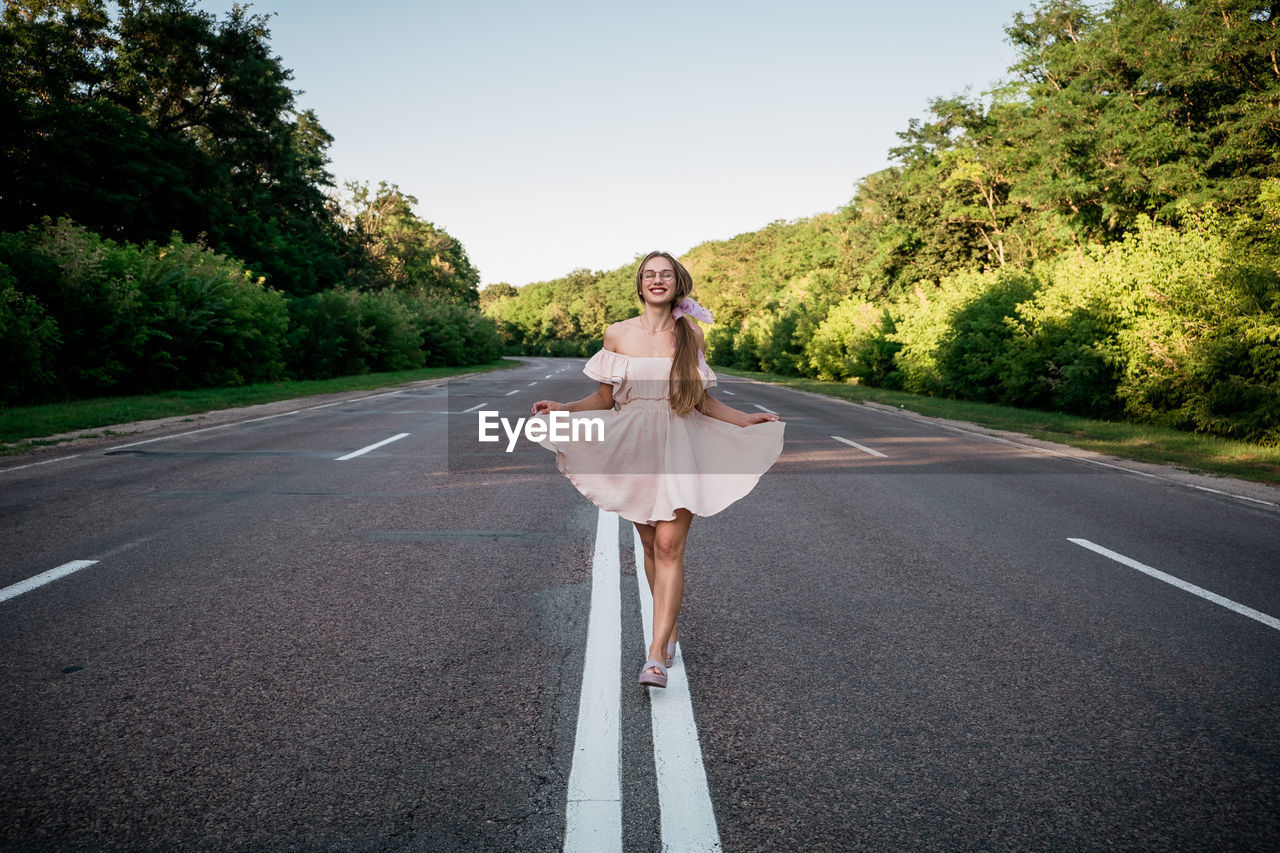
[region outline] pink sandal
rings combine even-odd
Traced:
[[[640,672],[638,682],[647,686],[663,688],[667,686],[668,678],[667,667],[661,662],[654,659],[647,659]],[[656,669],[660,672],[649,672],[650,669]]]
[[[670,642],[667,644],[666,655],[666,667],[669,668],[673,666],[674,662],[674,658],[677,642]]]

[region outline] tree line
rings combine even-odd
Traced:
[[[0,23],[0,348],[5,366],[0,403],[33,402],[102,394],[489,361],[503,352],[495,324],[478,312],[478,274],[458,240],[414,212],[417,200],[392,183],[335,185],[327,152],[333,140],[312,111],[296,109],[290,71],[270,52],[268,18],[238,6],[219,20],[189,0],[7,0]]]
[[[1102,6],[1070,0],[1050,0],[1015,16],[1005,32],[1018,52],[1007,79],[985,95],[938,98],[899,135],[892,166],[863,179],[842,210],[697,246],[682,259],[695,275],[696,294],[717,316],[707,336],[712,364],[906,389],[914,392],[1158,423],[1267,443],[1280,442],[1280,27],[1280,2],[1116,0]],[[602,324],[635,313],[631,263],[607,274],[579,270],[562,280],[481,293],[482,304],[510,343],[534,350],[583,348],[601,336]],[[621,281],[622,305],[611,295]]]

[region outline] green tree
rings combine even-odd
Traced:
[[[363,249],[359,266],[347,272],[352,285],[368,289],[393,289],[406,294],[424,295],[474,306],[479,306],[479,274],[470,261],[462,245],[441,228],[418,217],[412,210],[419,200],[400,191],[398,186],[382,181],[375,192],[366,184],[350,181],[346,186],[348,195],[341,214],[342,222],[355,245]]]
[[[1162,220],[1177,216],[1180,203],[1216,202],[1224,210],[1240,210],[1256,200],[1259,180],[1280,175],[1280,120],[1276,120],[1280,75],[1274,60],[1280,45],[1280,7],[1273,2],[1120,0],[1099,11],[1078,0],[1053,0],[1016,17],[1007,32],[1022,55],[1012,69],[1020,78],[1031,110],[1016,130],[1026,154],[1016,192],[1041,208],[1058,211],[1069,218],[1082,239],[1110,239],[1122,234],[1142,212]]]
[[[326,203],[325,189],[331,181],[324,169],[328,138],[312,114],[295,114],[289,72],[269,50],[267,20],[237,6],[220,21],[197,8],[193,0],[132,0],[109,5],[95,0],[8,0],[0,24],[0,119],[0,152],[5,166],[0,230],[18,230],[45,217],[68,217],[104,235],[135,242],[164,241],[175,228],[188,240],[201,239],[267,274],[276,285],[292,292],[309,292],[341,279],[347,247]]]

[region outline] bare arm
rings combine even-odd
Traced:
[[[760,423],[779,420],[778,416],[762,412],[754,413],[747,413],[733,408],[706,394],[701,404],[696,408],[705,415],[730,423],[740,427],[745,427]]]
[[[760,423],[780,420],[778,416],[762,412],[756,413],[747,413],[733,408],[714,398],[707,392],[697,408],[704,415],[733,424],[740,427],[745,427]],[[706,347],[701,329],[695,324],[696,337],[700,349]]]
[[[564,403],[548,400],[539,400],[532,405],[532,414],[538,414],[558,410],[563,410],[571,412],[613,409],[613,384],[601,382],[593,394],[575,401]],[[603,337],[603,347],[613,352],[617,352],[617,331],[610,325]]]
[[[613,386],[609,383],[600,383],[596,392],[579,400],[563,403],[547,400],[539,400],[532,405],[532,414],[538,414],[558,410],[573,412],[613,408]]]

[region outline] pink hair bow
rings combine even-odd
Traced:
[[[696,319],[708,324],[713,324],[713,314],[706,308],[690,297],[685,297],[673,308],[671,312],[673,319],[677,319],[686,314]]]

